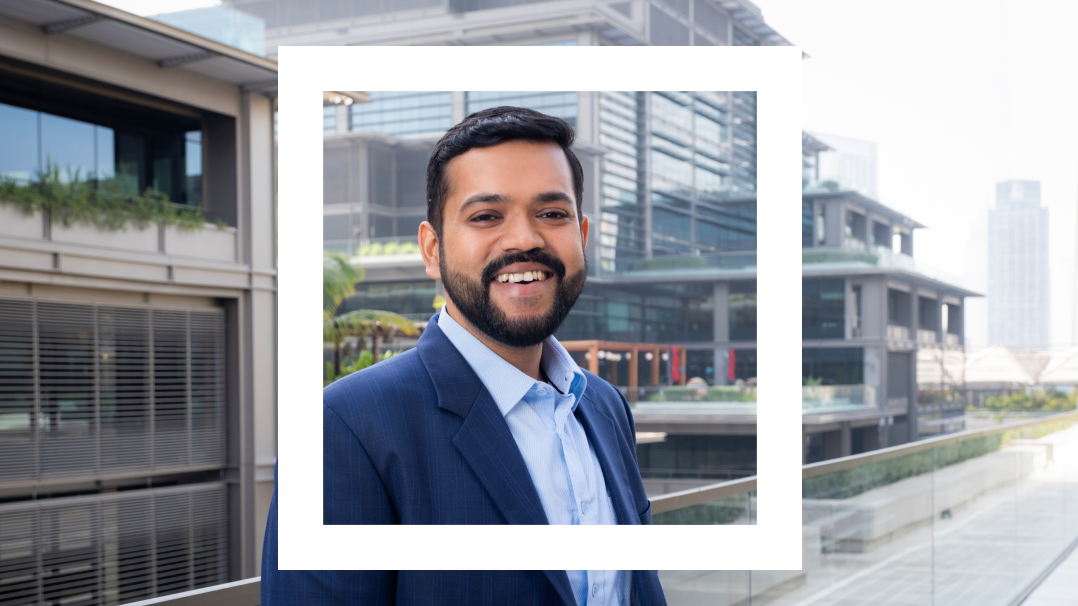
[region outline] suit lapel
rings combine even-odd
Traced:
[[[439,407],[463,418],[464,422],[452,441],[509,524],[544,525],[548,522],[538,494],[519,449],[505,420],[489,392],[461,354],[440,329],[434,316],[417,343],[420,357],[429,372],[437,394]],[[576,604],[566,572],[562,570],[543,571],[561,599],[569,606]]]
[[[624,461],[621,455],[622,439],[616,428],[614,421],[597,409],[596,405],[591,401],[588,391],[584,393],[581,403],[577,408],[575,414],[581,423],[589,441],[594,449],[603,473],[608,493],[612,499],[619,524],[626,525],[639,524],[639,516],[627,490],[626,483],[619,479],[628,477]]]

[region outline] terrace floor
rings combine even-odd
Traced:
[[[1078,549],[1076,549],[1044,580],[1022,604],[1022,606],[1078,606]]]

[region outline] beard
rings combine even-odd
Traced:
[[[480,281],[473,281],[463,274],[450,271],[446,265],[444,249],[440,243],[439,265],[445,290],[456,307],[471,324],[495,341],[514,348],[526,348],[542,343],[555,332],[567,316],[581,293],[587,274],[587,258],[583,270],[567,276],[564,264],[551,254],[539,250],[525,252],[511,253],[489,263],[483,270]],[[501,308],[492,302],[490,294],[491,283],[503,268],[513,264],[528,262],[541,264],[553,271],[555,282],[554,300],[547,313],[511,320]]]

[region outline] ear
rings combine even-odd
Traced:
[[[419,228],[418,237],[420,250],[425,266],[426,275],[431,278],[437,280],[441,280],[439,250],[439,242],[438,237],[432,225],[428,221],[423,221]]]
[[[582,249],[586,250],[588,240],[589,230],[589,219],[585,214],[582,218],[580,226],[581,228],[582,245]]]

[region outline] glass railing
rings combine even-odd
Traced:
[[[878,268],[903,270],[956,286],[963,287],[964,282],[963,278],[936,268],[914,259],[912,256],[900,253],[886,247],[877,245],[866,245],[858,241],[846,247],[834,248],[809,248],[802,251],[802,265],[830,265],[837,269],[848,269],[867,266]]]
[[[757,386],[688,386],[653,386],[637,388],[637,400],[632,406],[634,413],[718,414],[723,412],[756,414]],[[878,405],[876,391],[873,386],[859,385],[802,386],[802,409],[804,413],[836,412],[874,408]],[[629,387],[618,387],[628,397]]]
[[[859,410],[877,406],[876,393],[874,386],[858,385],[821,385],[819,386],[802,386],[802,406],[803,412],[826,412],[845,410]]]
[[[323,250],[330,252],[340,252],[352,257],[380,257],[394,255],[416,255],[420,253],[417,236],[403,236],[399,237],[327,240],[323,241]]]
[[[666,599],[671,606],[757,604],[789,605],[860,604],[942,604],[990,606],[1019,604],[1078,543],[1078,412],[1069,412],[940,437],[802,467],[802,569],[790,571],[659,571]],[[655,524],[756,524],[756,476],[654,497],[650,500]],[[255,606],[258,578],[181,594],[153,602],[197,606],[226,603]],[[238,586],[248,593],[231,599]]]

